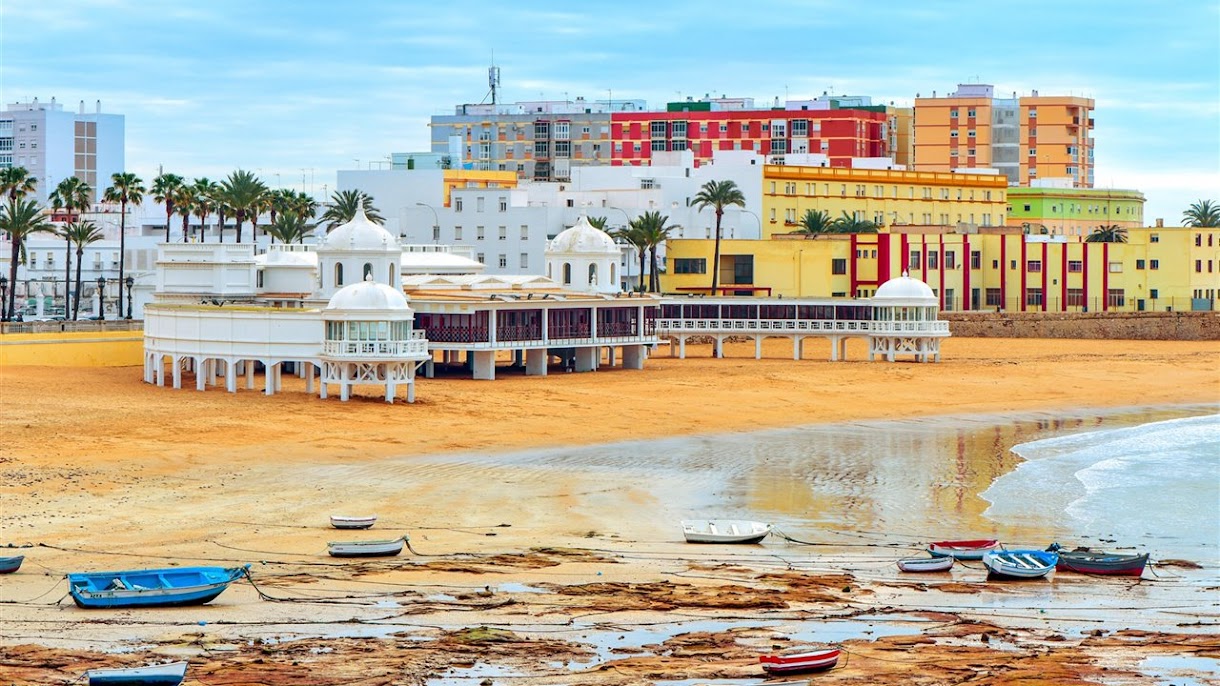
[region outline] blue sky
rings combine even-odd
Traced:
[[[126,114],[127,167],[149,180],[159,167],[190,177],[222,178],[237,167],[254,170],[272,185],[333,189],[337,169],[365,168],[393,152],[429,149],[428,117],[486,97],[488,65],[494,60],[502,72],[501,101],[587,97],[642,98],[654,107],[690,95],[721,94],[767,101],[832,93],[871,95],[875,102],[910,104],[917,93],[946,93],[962,82],[993,83],[999,93],[1077,94],[1096,99],[1096,185],[1140,189],[1148,196],[1145,219],[1177,224],[1186,205],[1199,198],[1220,199],[1220,2],[1143,0],[998,2],[761,0],[747,3],[592,1],[553,6],[474,0],[450,4],[380,0],[341,2],[66,0],[42,3],[0,0],[0,95],[5,103],[54,97],[68,106],[100,99],[106,112]]]

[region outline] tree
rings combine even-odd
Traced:
[[[644,283],[645,265],[647,253],[647,244],[645,235],[639,224],[640,217],[629,222],[626,227],[611,232],[612,238],[623,241],[635,248],[639,257],[639,282],[637,290],[643,292],[645,287]]]
[[[82,284],[81,268],[85,246],[99,241],[104,238],[104,233],[91,221],[78,221],[69,223],[63,230],[70,244],[75,245],[77,258],[76,265],[73,300],[74,304],[71,314],[73,320],[78,320],[80,296]],[[65,310],[65,317],[69,312]]]
[[[121,307],[124,286],[125,262],[125,230],[126,208],[129,203],[137,205],[142,202],[145,189],[140,178],[132,172],[115,172],[111,177],[112,185],[107,188],[103,196],[106,202],[119,202],[121,207],[120,224],[120,240],[118,298]]]
[[[833,226],[834,222],[826,210],[813,210],[811,209],[806,211],[799,222],[801,227],[795,232],[810,235],[819,235],[833,232]]]
[[[587,219],[590,225],[600,230],[605,231],[606,229],[607,217],[603,216],[587,216]]]
[[[171,197],[176,212],[181,219],[182,233],[183,243],[188,242],[189,234],[189,220],[194,211],[197,200],[197,195],[193,186],[184,184],[175,190]]]
[[[81,214],[90,207],[93,190],[91,186],[78,177],[73,176],[64,178],[50,195],[49,200],[53,210],[57,211],[61,208],[67,210],[69,223],[73,221],[73,213],[78,221]],[[66,318],[71,307],[70,291],[72,258],[72,250],[71,239],[67,236],[66,227],[56,232],[60,236],[65,238],[65,291],[64,314]]]
[[[165,205],[166,213],[165,240],[168,244],[170,240],[170,230],[171,218],[174,213],[175,199],[175,194],[185,183],[184,178],[176,174],[168,173],[160,173],[154,180],[150,191],[153,195],[154,201]]]
[[[265,232],[272,237],[272,241],[277,240],[283,243],[288,244],[296,242],[303,243],[305,237],[309,234],[312,227],[300,216],[296,212],[290,211],[279,212],[273,222],[265,228]]]
[[[200,242],[204,242],[206,227],[206,218],[218,208],[216,199],[220,192],[220,186],[205,177],[195,179],[191,187],[195,195],[194,213],[200,220]],[[223,232],[220,237],[223,238]]]
[[[33,176],[23,167],[9,167],[0,169],[0,194],[7,196],[9,201],[14,202],[35,191],[38,179]]]
[[[256,212],[262,207],[263,198],[269,189],[251,172],[239,169],[231,173],[227,179],[221,183],[221,201],[231,210],[236,221],[236,242],[242,243],[242,229],[244,221],[252,210]]]
[[[2,311],[4,321],[10,321],[15,313],[15,301],[17,277],[17,268],[23,252],[23,242],[29,235],[39,232],[47,232],[53,230],[41,206],[34,200],[27,200],[21,197],[15,198],[11,197],[0,209],[0,230],[9,234],[11,242],[11,248],[9,282],[11,286],[8,292],[8,302]]]
[[[1085,238],[1085,242],[1094,243],[1126,243],[1128,239],[1127,229],[1112,224],[1098,226]]]
[[[718,181],[710,180],[702,186],[700,192],[694,197],[694,205],[700,210],[710,206],[714,208],[715,214],[715,237],[711,289],[712,296],[716,295],[718,283],[722,217],[724,208],[728,206],[738,206],[744,208],[746,199],[733,180]]]
[[[373,206],[372,197],[360,190],[336,191],[332,196],[330,205],[320,219],[320,223],[327,224],[327,231],[352,220],[356,213],[357,207],[361,208],[368,219],[372,222],[380,224],[385,223],[377,208]]]
[[[1183,219],[1186,226],[1203,228],[1220,227],[1220,204],[1214,203],[1210,200],[1199,200],[1189,206],[1188,210],[1183,213]]]
[[[648,251],[650,257],[649,274],[649,292],[656,292],[660,291],[659,282],[657,251],[658,246],[668,240],[670,232],[680,227],[667,224],[669,217],[660,215],[659,211],[647,211],[637,218],[633,223],[641,245]],[[643,272],[641,268],[641,283],[643,278]]]
[[[873,222],[868,220],[858,219],[844,210],[841,216],[835,219],[832,224],[834,233],[847,234],[870,233],[878,233],[878,226]]]

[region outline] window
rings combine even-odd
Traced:
[[[476,198],[476,212],[480,213],[484,212],[485,198],[481,196]]]
[[[1003,307],[1003,301],[1001,289],[997,288],[986,288],[985,302],[988,307]]]
[[[939,257],[938,253],[934,252],[930,252],[927,256],[927,267],[929,270],[934,269],[938,269],[939,261]]]
[[[844,258],[834,258],[832,261],[832,274],[837,275],[845,275],[847,272],[847,260]]]
[[[792,136],[797,137],[804,137],[808,135],[808,128],[809,120],[793,120],[791,123]]]
[[[1079,273],[1083,272],[1083,261],[1079,260],[1068,260],[1068,269],[1069,273]]]
[[[1083,288],[1068,288],[1066,304],[1069,307],[1081,307],[1085,305]]]
[[[652,140],[650,146],[651,151],[667,151],[667,141],[663,139],[659,139],[657,140]]]
[[[956,269],[956,258],[955,251],[946,251],[945,256],[945,269]]]
[[[498,239],[503,241],[507,239],[507,226],[500,226],[498,230]]]
[[[520,228],[521,230],[520,237],[522,241],[528,240],[528,225],[523,224]]]
[[[335,285],[336,287],[344,285],[343,272],[343,267],[342,263],[336,263],[334,272],[335,278]]]
[[[974,109],[969,109],[967,115],[969,117],[976,117],[976,110]]]
[[[462,212],[463,208],[463,202],[462,198],[458,197],[453,199],[454,212]]]
[[[920,257],[920,252],[916,250],[911,250],[908,265],[909,263],[909,269],[920,269],[921,260]]]
[[[1202,235],[1200,234],[1196,234],[1195,236],[1195,240],[1194,242],[1196,247],[1201,247],[1202,245]]]
[[[508,202],[506,197],[500,197],[498,201],[499,203],[499,212],[506,212],[508,208]]]
[[[675,258],[674,263],[674,270],[675,274],[706,274],[706,259],[702,258]]]
[[[1028,260],[1027,263],[1027,272],[1034,273],[1041,273],[1042,269],[1042,262],[1039,260]]]
[[[1120,273],[1123,271],[1122,266],[1122,262],[1110,262],[1108,266],[1108,271],[1111,273]]]
[[[970,256],[970,269],[981,269],[981,251],[971,251]]]
[[[454,226],[454,240],[460,242],[462,239],[462,226]]]
[[[959,115],[959,110],[957,109],[951,109],[949,113],[950,118],[957,118]]]
[[[1155,259],[1149,260],[1149,269],[1154,270],[1159,270],[1159,260]]]
[[[1026,306],[1041,306],[1043,303],[1043,292],[1041,288],[1028,288],[1026,291]]]
[[[1137,259],[1135,265],[1136,270],[1143,270],[1145,267],[1145,260],[1141,259]]]
[[[529,264],[528,259],[528,253],[520,253],[520,269],[528,269]]]
[[[484,226],[476,226],[476,240],[481,241],[485,239],[485,230]]]
[[[498,259],[498,266],[501,268],[507,268],[507,256],[504,254],[499,254]]]
[[[1202,272],[1202,260],[1195,260],[1195,272],[1200,273]]]
[[[566,158],[570,157],[571,143],[568,141],[556,141],[554,145],[554,156],[557,158]]]
[[[1121,307],[1125,306],[1125,293],[1124,289],[1108,289],[1107,294],[1107,304],[1112,307]]]

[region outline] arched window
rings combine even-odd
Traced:
[[[549,279],[553,279],[553,264],[549,263],[547,265],[547,278]]]
[[[590,264],[588,270],[588,285],[597,285],[597,264]]]
[[[391,287],[395,287],[395,265],[391,264],[388,268],[388,283]]]
[[[616,273],[617,264],[610,264],[610,285],[611,285],[617,288],[619,287],[618,280]]]
[[[343,275],[343,267],[342,263],[335,263],[335,286],[338,287],[343,286],[344,282]]]
[[[264,272],[261,270],[257,272],[256,287],[260,288],[264,288]]]
[[[563,268],[563,285],[571,285],[571,263],[564,263]]]
[[[371,280],[373,276],[373,267],[371,263],[364,263],[363,269],[362,280]]]

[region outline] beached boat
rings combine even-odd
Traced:
[[[815,671],[830,669],[837,663],[840,655],[840,650],[836,648],[828,649],[810,650],[806,648],[792,650],[777,654],[763,655],[759,657],[763,670],[770,674],[786,674]]]
[[[1058,554],[1054,552],[1037,550],[1004,550],[987,552],[982,557],[982,563],[988,570],[990,576],[1018,579],[1032,579],[1046,576],[1056,566],[1058,559]]]
[[[683,520],[681,524],[686,542],[693,543],[720,543],[743,544],[757,543],[771,533],[772,525],[756,521],[716,519],[714,520]]]
[[[370,516],[354,516],[332,515],[330,518],[331,526],[338,529],[367,529],[372,527],[378,518],[374,515]]]
[[[24,556],[17,556],[13,557],[0,557],[0,574],[4,574],[16,572],[20,567],[24,559]]]
[[[954,564],[955,558],[951,556],[946,556],[940,557],[933,556],[929,557],[917,557],[905,558],[898,560],[897,565],[902,572],[939,572],[949,570]]]
[[[1149,558],[1148,554],[1132,554],[1112,553],[1081,547],[1068,551],[1062,550],[1056,542],[1046,550],[1059,554],[1056,570],[1099,575],[1141,576]]]
[[[91,669],[86,672],[89,686],[176,686],[183,681],[188,663],[183,661],[172,663],[133,668],[107,668]]]
[[[405,535],[398,538],[385,540],[354,541],[342,542],[328,542],[328,554],[335,557],[370,557],[393,556],[400,554],[409,538]]]
[[[998,539],[973,539],[971,540],[939,541],[930,543],[927,549],[931,555],[939,557],[952,557],[958,560],[980,560],[985,553],[995,550],[999,545]]]
[[[69,591],[77,605],[83,608],[119,608],[197,605],[206,603],[217,597],[234,581],[246,575],[250,565],[235,568],[209,567],[190,567],[68,574]]]

